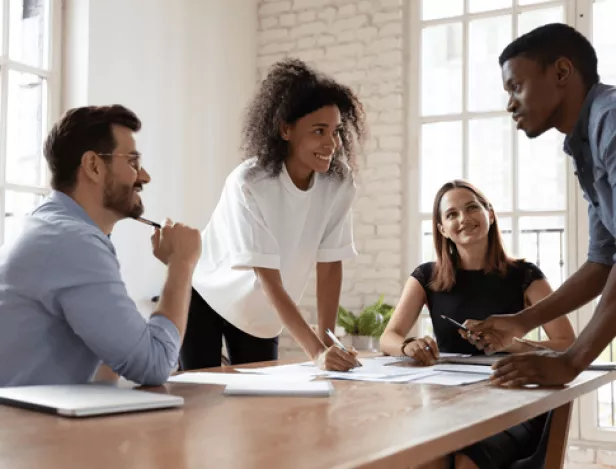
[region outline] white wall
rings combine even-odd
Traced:
[[[403,181],[405,181],[405,155],[403,142],[405,131],[403,108],[405,90],[403,52],[404,45],[403,24],[403,0],[263,0],[259,2],[258,57],[257,62],[260,76],[264,75],[272,63],[286,56],[298,57],[353,88],[358,94],[366,109],[370,134],[360,166],[358,182],[358,195],[354,208],[354,234],[359,255],[354,261],[345,263],[341,303],[357,313],[361,307],[376,301],[382,293],[388,302],[396,302],[408,273],[403,272],[403,239],[405,230]],[[314,282],[307,287],[302,303],[308,320],[316,322],[316,299]],[[281,354],[289,353],[298,346],[287,333],[281,339]]]
[[[144,155],[144,165],[153,177],[142,195],[146,208],[145,216],[157,220],[167,217],[203,228],[217,200],[226,174],[240,161],[239,142],[242,111],[252,93],[256,78],[256,3],[250,0],[66,0],[64,19],[65,44],[63,73],[64,89],[63,109],[92,103],[96,105],[119,103],[131,108],[142,119],[143,128],[137,136],[138,148]],[[144,312],[149,310],[149,298],[158,293],[166,271],[150,253],[149,228],[130,220],[118,224],[112,235],[122,266],[122,272],[131,295]]]

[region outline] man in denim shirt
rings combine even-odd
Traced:
[[[475,337],[489,351],[503,350],[516,336],[521,337],[534,328],[581,307],[601,294],[602,298],[590,322],[573,345],[565,353],[545,352],[509,356],[495,364],[494,383],[504,385],[522,385],[531,383],[549,385],[565,384],[573,379],[604,350],[616,335],[616,271],[613,267],[616,253],[616,215],[614,204],[616,193],[616,88],[599,83],[596,52],[588,40],[573,28],[563,24],[550,24],[538,28],[518,38],[505,48],[499,59],[505,89],[509,95],[508,109],[520,130],[532,139],[554,127],[566,136],[565,150],[572,158],[580,185],[588,202],[589,242],[587,261],[556,291],[541,302],[511,316],[494,316],[481,323],[472,321],[467,325],[481,337]]]
[[[150,177],[141,164],[132,134],[140,129],[140,120],[128,109],[118,105],[107,107],[87,107],[70,110],[53,128],[46,141],[45,155],[51,171],[53,192],[25,221],[22,233],[14,242],[4,245],[0,252],[0,386],[85,383],[91,380],[101,362],[109,366],[114,372],[140,384],[156,385],[164,382],[177,362],[181,343],[186,326],[193,270],[200,255],[200,233],[196,230],[168,221],[152,235],[153,254],[168,266],[168,275],[157,310],[148,321],[143,318],[128,295],[120,274],[119,264],[109,236],[116,222],[125,218],[142,216],[143,206],[139,193]]]

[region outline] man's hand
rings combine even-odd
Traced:
[[[520,354],[516,354],[503,358],[493,365],[494,372],[490,379],[493,385],[513,387],[534,384],[549,386],[563,385],[573,380],[578,374],[566,353],[549,351],[542,351]]]
[[[474,340],[471,342],[479,349],[484,350],[488,353],[493,353],[505,350],[512,345],[515,337],[523,337],[529,330],[519,314],[512,314],[508,315],[497,315],[491,316],[484,321],[472,320],[466,320],[463,325],[471,331]]]
[[[170,261],[185,262],[194,267],[198,261],[201,254],[201,240],[199,231],[189,227],[180,223],[175,223],[167,219],[161,229],[156,229],[151,237],[153,253],[161,262],[168,265]]]
[[[353,368],[355,368],[361,365],[356,357],[357,353],[354,349],[347,352],[336,346],[331,346],[322,352],[315,360],[316,365],[321,369],[329,371],[347,371]]]

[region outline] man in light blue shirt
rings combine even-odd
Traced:
[[[105,363],[116,373],[140,384],[156,385],[164,382],[176,364],[186,325],[193,271],[200,254],[200,235],[198,231],[169,221],[152,235],[153,254],[168,266],[168,275],[157,310],[148,321],[143,318],[130,298],[121,277],[115,250],[109,236],[116,222],[127,217],[137,218],[144,212],[139,192],[151,178],[142,166],[133,135],[141,126],[139,119],[128,109],[117,105],[108,107],[87,107],[70,110],[52,129],[47,139],[44,152],[51,172],[53,192],[24,222],[23,232],[15,241],[0,247],[0,386],[85,383],[91,380],[100,364]]]
[[[509,95],[508,109],[519,128],[530,138],[534,138],[553,128],[566,135],[565,150],[572,158],[578,180],[588,202],[589,240],[587,260],[559,289],[542,301],[512,316],[493,316],[483,323],[467,325],[483,336],[484,345],[494,350],[505,348],[515,336],[521,337],[529,331],[558,317],[573,311],[602,294],[601,299],[591,320],[571,347],[565,353],[541,352],[506,357],[496,364],[493,379],[496,384],[512,386],[529,384],[560,385],[571,381],[595,359],[616,336],[616,271],[614,267],[616,246],[616,88],[599,82],[596,52],[588,40],[573,28],[563,24],[550,24],[535,29],[512,42],[499,56],[504,86]]]

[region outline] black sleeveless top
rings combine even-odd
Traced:
[[[432,278],[434,262],[425,263],[416,268],[411,275],[418,280],[426,292],[427,304],[432,320],[435,337],[440,351],[449,353],[482,354],[479,350],[460,336],[455,325],[441,318],[444,314],[461,323],[468,319],[483,320],[493,314],[515,313],[525,308],[524,294],[529,285],[534,281],[546,277],[535,264],[519,260],[509,268],[505,276],[498,273],[486,273],[482,270],[457,270],[454,287],[449,291],[436,292],[430,289],[429,284]]]

